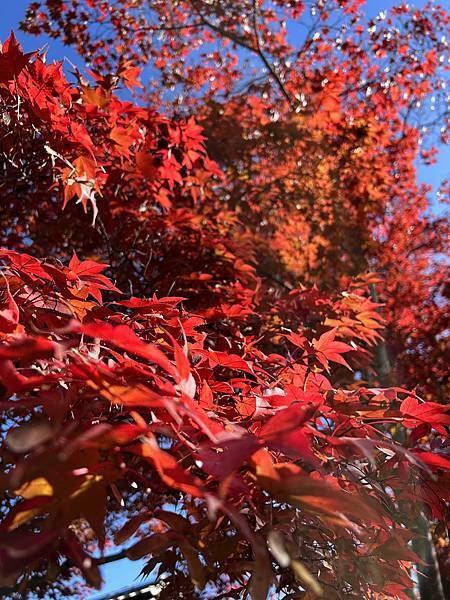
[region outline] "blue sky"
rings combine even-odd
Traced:
[[[11,29],[14,29],[16,36],[26,51],[34,50],[48,43],[49,47],[47,56],[49,60],[60,60],[66,57],[71,63],[80,64],[80,60],[72,49],[65,47],[57,40],[49,40],[44,36],[28,36],[18,30],[18,24],[23,15],[30,0],[2,0],[0,11],[0,40],[4,41],[8,36]],[[116,590],[132,584],[142,568],[142,562],[119,561],[105,566],[102,570],[105,581],[105,586],[101,594]],[[442,180],[449,176],[450,166],[450,146],[441,149],[436,166],[428,167],[420,166],[418,170],[419,181],[430,183],[435,191]],[[381,11],[399,3],[391,0],[369,0],[366,5],[366,13],[370,16],[374,16]],[[424,0],[415,0],[414,5],[419,6],[424,5]],[[93,594],[92,598],[98,598],[99,594]]]

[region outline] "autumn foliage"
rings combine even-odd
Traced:
[[[288,38],[288,28],[307,13],[303,2],[173,2],[48,0],[31,4],[24,27],[75,43],[89,66],[81,71],[47,63],[43,51],[25,54],[12,33],[0,52],[1,251],[0,340],[2,501],[0,555],[1,586],[5,594],[69,594],[66,582],[81,575],[87,586],[101,588],[101,564],[119,549],[131,560],[146,559],[144,573],[167,577],[160,597],[275,598],[409,598],[412,565],[426,567],[411,547],[421,512],[432,522],[435,538],[444,549],[450,487],[448,449],[449,407],[445,403],[446,276],[442,256],[446,249],[447,222],[428,213],[427,189],[416,184],[415,161],[420,151],[430,161],[434,150],[422,139],[415,108],[434,94],[435,122],[426,126],[446,139],[441,56],[447,49],[448,16],[441,8],[415,13],[404,7],[366,33],[358,17],[359,2],[336,1],[311,3],[314,26],[298,50]],[[335,14],[341,19],[338,34],[329,22]],[[141,83],[148,67],[153,78],[148,86]]]

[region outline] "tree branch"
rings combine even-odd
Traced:
[[[101,565],[110,563],[127,558],[127,550],[125,549],[120,551],[113,554],[101,557],[95,561]]]
[[[296,105],[293,101],[284,84],[275,68],[266,57],[262,47],[262,45],[258,29],[258,19],[259,13],[258,0],[253,0],[253,27],[257,46],[256,51],[261,60],[278,86],[283,95],[291,107],[291,108],[295,109]]]
[[[257,55],[269,72],[270,75],[275,82],[291,108],[295,111],[296,105],[286,88],[275,68],[266,57],[262,47],[261,40],[258,31],[258,9],[257,0],[255,0],[253,6],[253,26],[256,43],[256,47],[246,41],[241,37],[211,22],[203,15],[196,2],[193,3],[193,7],[199,18],[204,25],[227,39]]]

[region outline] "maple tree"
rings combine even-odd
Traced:
[[[444,127],[448,115],[442,77],[449,17],[439,6],[416,11],[403,6],[362,28],[357,2],[170,2],[33,1],[23,26],[74,43],[90,67],[67,80],[62,64],[46,64],[44,53],[24,54],[12,34],[0,53],[1,138],[3,207],[0,224],[2,272],[0,370],[2,385],[2,535],[0,546],[2,585],[20,594],[68,593],[67,582],[75,568],[93,588],[102,585],[99,567],[115,546],[132,561],[146,556],[145,574],[169,575],[160,597],[239,597],[300,597],[409,598],[411,565],[426,569],[408,543],[417,541],[416,521],[424,511],[444,551],[449,495],[448,429],[450,417],[445,395],[446,278],[440,256],[445,250],[446,222],[427,213],[427,190],[416,185],[414,162],[419,152],[430,161],[435,151],[421,143],[422,128]],[[419,110],[430,101],[437,118],[424,126]],[[395,361],[395,372],[383,370],[383,350]],[[295,27],[307,23],[304,40]],[[148,69],[153,81],[141,86]],[[292,44],[292,29],[303,45]],[[122,84],[136,99],[117,89]]]
[[[61,37],[65,43],[72,44],[95,70],[121,76],[126,86],[135,83],[143,67],[151,74],[144,95],[153,103],[184,114],[192,110],[205,129],[209,154],[226,171],[221,197],[261,239],[268,272],[285,270],[291,285],[316,283],[322,288],[346,287],[346,278],[368,270],[383,275],[378,290],[379,299],[387,304],[388,339],[397,379],[422,386],[422,392],[443,400],[448,390],[445,384],[445,364],[434,340],[442,338],[448,314],[440,299],[446,295],[447,269],[434,259],[446,251],[447,222],[428,214],[427,187],[415,184],[415,159],[420,153],[425,161],[433,162],[436,150],[425,142],[439,136],[446,143],[449,111],[445,77],[448,67],[448,12],[431,2],[419,10],[403,4],[366,22],[357,13],[364,3],[360,0],[234,2],[187,0],[178,2],[145,0],[101,2],[51,0],[31,3],[23,25],[27,31]],[[444,185],[441,193],[448,198],[448,183]]]

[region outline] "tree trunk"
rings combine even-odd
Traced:
[[[441,577],[434,544],[430,532],[430,527],[427,519],[422,512],[416,525],[416,533],[420,536],[411,543],[414,551],[425,564],[423,565],[416,565],[418,577],[418,588],[420,600],[445,600]],[[385,387],[391,386],[397,384],[395,373],[390,360],[386,343],[384,339],[377,344],[375,351],[375,366],[381,385]],[[370,292],[372,300],[378,303],[378,295],[374,284],[370,284]]]
[[[425,516],[421,513],[417,525],[417,532],[420,537],[412,542],[413,549],[416,553],[427,565],[418,565],[418,587],[421,600],[445,600],[440,571],[435,549],[432,538],[430,533],[429,524]]]

